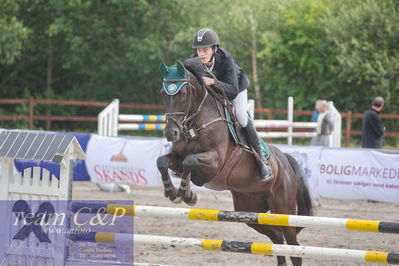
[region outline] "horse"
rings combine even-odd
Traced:
[[[228,122],[223,111],[223,105],[204,85],[200,76],[201,70],[195,69],[192,63],[182,63],[178,61],[174,66],[168,67],[162,62],[160,68],[164,76],[161,93],[165,110],[166,122],[164,134],[168,141],[172,142],[171,152],[157,158],[157,166],[161,174],[164,187],[164,196],[173,202],[178,203],[182,200],[191,206],[197,202],[197,196],[190,188],[190,180],[195,184],[215,190],[229,190],[232,194],[234,210],[238,211],[264,213],[269,211],[276,214],[303,215],[312,215],[312,204],[307,183],[302,170],[294,158],[288,154],[285,154],[272,144],[267,146],[270,152],[270,162],[273,174],[273,179],[264,182],[259,179],[258,162],[250,149],[242,149],[241,153],[237,152],[236,142],[229,135]],[[269,237],[274,244],[284,244],[284,240],[290,245],[299,245],[296,234],[303,228],[250,224],[246,225]],[[177,174],[182,179],[178,190],[171,182],[171,173]],[[292,264],[296,266],[302,264],[302,257],[291,257]],[[277,262],[279,266],[287,265],[285,256],[277,256]],[[231,165],[228,171],[223,170],[225,165]],[[230,157],[238,158],[232,164]],[[227,173],[224,177],[219,172]]]

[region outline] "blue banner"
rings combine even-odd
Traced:
[[[32,161],[20,160],[16,159],[14,163],[17,170],[21,172],[26,168],[34,167],[35,166],[39,166],[48,170],[52,174],[59,178],[60,166],[54,163],[41,161]],[[76,160],[74,168],[74,172],[73,181],[90,181],[90,178],[87,172],[86,168],[86,164],[84,160]],[[87,146],[91,136],[90,134],[73,133],[57,132],[53,133],[64,135],[72,135],[76,137],[80,145],[85,153],[86,153]]]

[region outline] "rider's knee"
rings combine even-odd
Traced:
[[[248,123],[248,113],[245,111],[241,111],[237,112],[236,110],[236,117],[238,122],[242,127],[246,127]]]

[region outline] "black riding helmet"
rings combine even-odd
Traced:
[[[199,30],[195,35],[193,41],[192,48],[196,49],[197,48],[201,48],[215,46],[219,47],[220,43],[218,35],[213,30],[206,28]]]

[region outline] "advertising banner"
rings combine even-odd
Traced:
[[[153,138],[112,138],[95,135],[91,135],[91,138],[88,144],[86,155],[87,156],[86,163],[87,171],[93,183],[118,183],[133,184],[147,186],[161,186],[162,184],[158,169],[156,165],[156,160],[161,154],[163,147],[163,139]]]
[[[319,198],[318,181],[318,171],[320,158],[322,151],[322,147],[318,146],[300,146],[278,145],[274,145],[282,151],[291,155],[294,157],[302,169],[306,179],[309,186],[310,193],[312,198]]]
[[[318,173],[319,179],[319,192],[321,197],[347,199],[366,199],[387,202],[399,202],[399,158],[398,154],[390,154],[378,151],[367,149],[349,149],[342,148],[338,149],[323,149]]]

